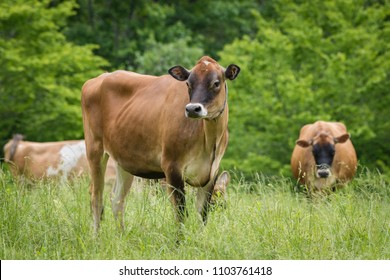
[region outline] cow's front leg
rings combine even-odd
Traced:
[[[212,195],[214,186],[214,181],[210,181],[207,185],[198,189],[197,193],[197,197],[196,204],[198,212],[200,215],[204,224],[206,224]]]
[[[176,219],[180,224],[184,223],[184,220],[187,215],[186,206],[185,192],[184,187],[184,181],[180,171],[174,168],[170,168],[166,175],[166,183],[167,181],[166,190],[175,211],[175,215]]]

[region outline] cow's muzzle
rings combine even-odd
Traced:
[[[328,178],[331,174],[330,166],[326,164],[321,164],[323,165],[318,165],[317,167],[317,171],[316,173],[318,178]]]
[[[193,118],[203,118],[207,117],[207,109],[200,103],[190,103],[186,105],[185,112],[186,117]]]

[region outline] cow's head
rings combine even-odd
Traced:
[[[331,170],[332,163],[336,152],[335,145],[339,143],[344,143],[350,138],[350,134],[344,134],[338,137],[333,137],[329,134],[325,132],[322,132],[310,140],[306,140],[300,139],[296,141],[297,145],[303,148],[312,148],[312,153],[314,157],[316,165],[316,174],[317,178],[327,178],[332,175]]]
[[[227,100],[227,90],[226,79],[234,80],[240,72],[240,68],[236,65],[232,64],[225,69],[219,65],[216,61],[209,57],[205,56],[200,59],[193,69],[188,70],[181,66],[174,66],[168,71],[171,76],[180,81],[186,81],[189,93],[190,101],[185,108],[185,116],[191,118],[201,118],[214,119],[221,115],[226,106]]]

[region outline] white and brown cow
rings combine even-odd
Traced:
[[[9,165],[11,173],[16,177],[21,176],[30,180],[48,178],[59,178],[65,181],[71,177],[87,174],[89,170],[86,155],[85,140],[75,140],[52,142],[39,142],[23,141],[23,135],[16,134],[4,147],[5,160]],[[108,165],[106,177],[110,180],[116,176],[115,163],[111,160]]]
[[[314,123],[305,125],[301,128],[299,138],[293,151],[291,159],[291,167],[294,177],[302,184],[306,185],[311,194],[317,191],[325,192],[334,187],[340,187],[354,176],[357,168],[357,158],[355,150],[351,141],[350,136],[344,124],[337,122],[330,122],[318,121]]]
[[[113,213],[123,227],[123,218],[124,200],[130,188],[134,175],[150,179],[165,178],[168,185],[168,192],[178,221],[182,223],[186,214],[185,203],[185,183],[198,188],[197,199],[197,208],[205,223],[214,185],[217,179],[219,165],[228,143],[228,112],[226,80],[234,80],[241,69],[233,63],[225,69],[210,57],[202,57],[192,69],[188,70],[181,66],[175,66],[168,71],[170,75],[158,76],[141,75],[133,72],[119,71],[103,74],[86,82],[82,90],[82,106],[87,155],[91,169],[92,182],[90,189],[95,232],[98,230],[103,208],[103,188],[105,165],[110,155],[118,162],[117,180],[113,191],[112,202]]]

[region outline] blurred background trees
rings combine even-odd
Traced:
[[[243,68],[241,75],[234,83],[229,103],[231,111],[230,127],[232,132],[229,148],[225,161],[228,167],[237,166],[248,172],[263,170],[267,173],[274,174],[281,172],[289,175],[289,157],[302,125],[321,119],[329,121],[340,121],[346,124],[362,164],[388,171],[390,160],[390,146],[386,140],[390,135],[390,88],[389,71],[390,67],[389,46],[389,11],[383,4],[364,1],[295,1],[284,0],[273,2],[272,13],[257,12],[256,19],[258,31],[255,37],[244,36],[225,47],[221,54],[221,63],[235,62]]]
[[[104,59],[93,54],[93,49],[97,47],[92,45],[79,46],[67,40],[61,30],[67,23],[67,18],[75,13],[76,4],[71,1],[65,1],[54,6],[48,0],[44,1],[3,0],[0,4],[0,137],[0,143],[4,144],[14,133],[21,133],[26,135],[28,139],[38,141],[47,141],[78,138],[83,138],[80,102],[80,88],[84,81],[93,76],[102,72],[98,67],[110,65]]]
[[[210,55],[226,66],[231,63],[237,63],[242,70],[238,79],[229,83],[230,131],[230,143],[223,161],[223,168],[243,173],[248,177],[258,172],[270,175],[282,174],[289,176],[289,159],[301,126],[319,119],[344,122],[351,133],[361,164],[390,174],[390,148],[388,142],[390,128],[389,59],[389,10],[387,1],[360,0],[308,1],[290,0],[268,1],[205,1],[170,1],[70,0],[21,1],[3,0],[0,5],[0,141],[2,145],[15,133],[25,133],[30,141],[43,141],[82,138],[81,112],[79,103],[81,86],[86,80],[103,72],[122,69],[157,75],[165,74],[171,66],[179,64],[190,68],[203,55]]]

